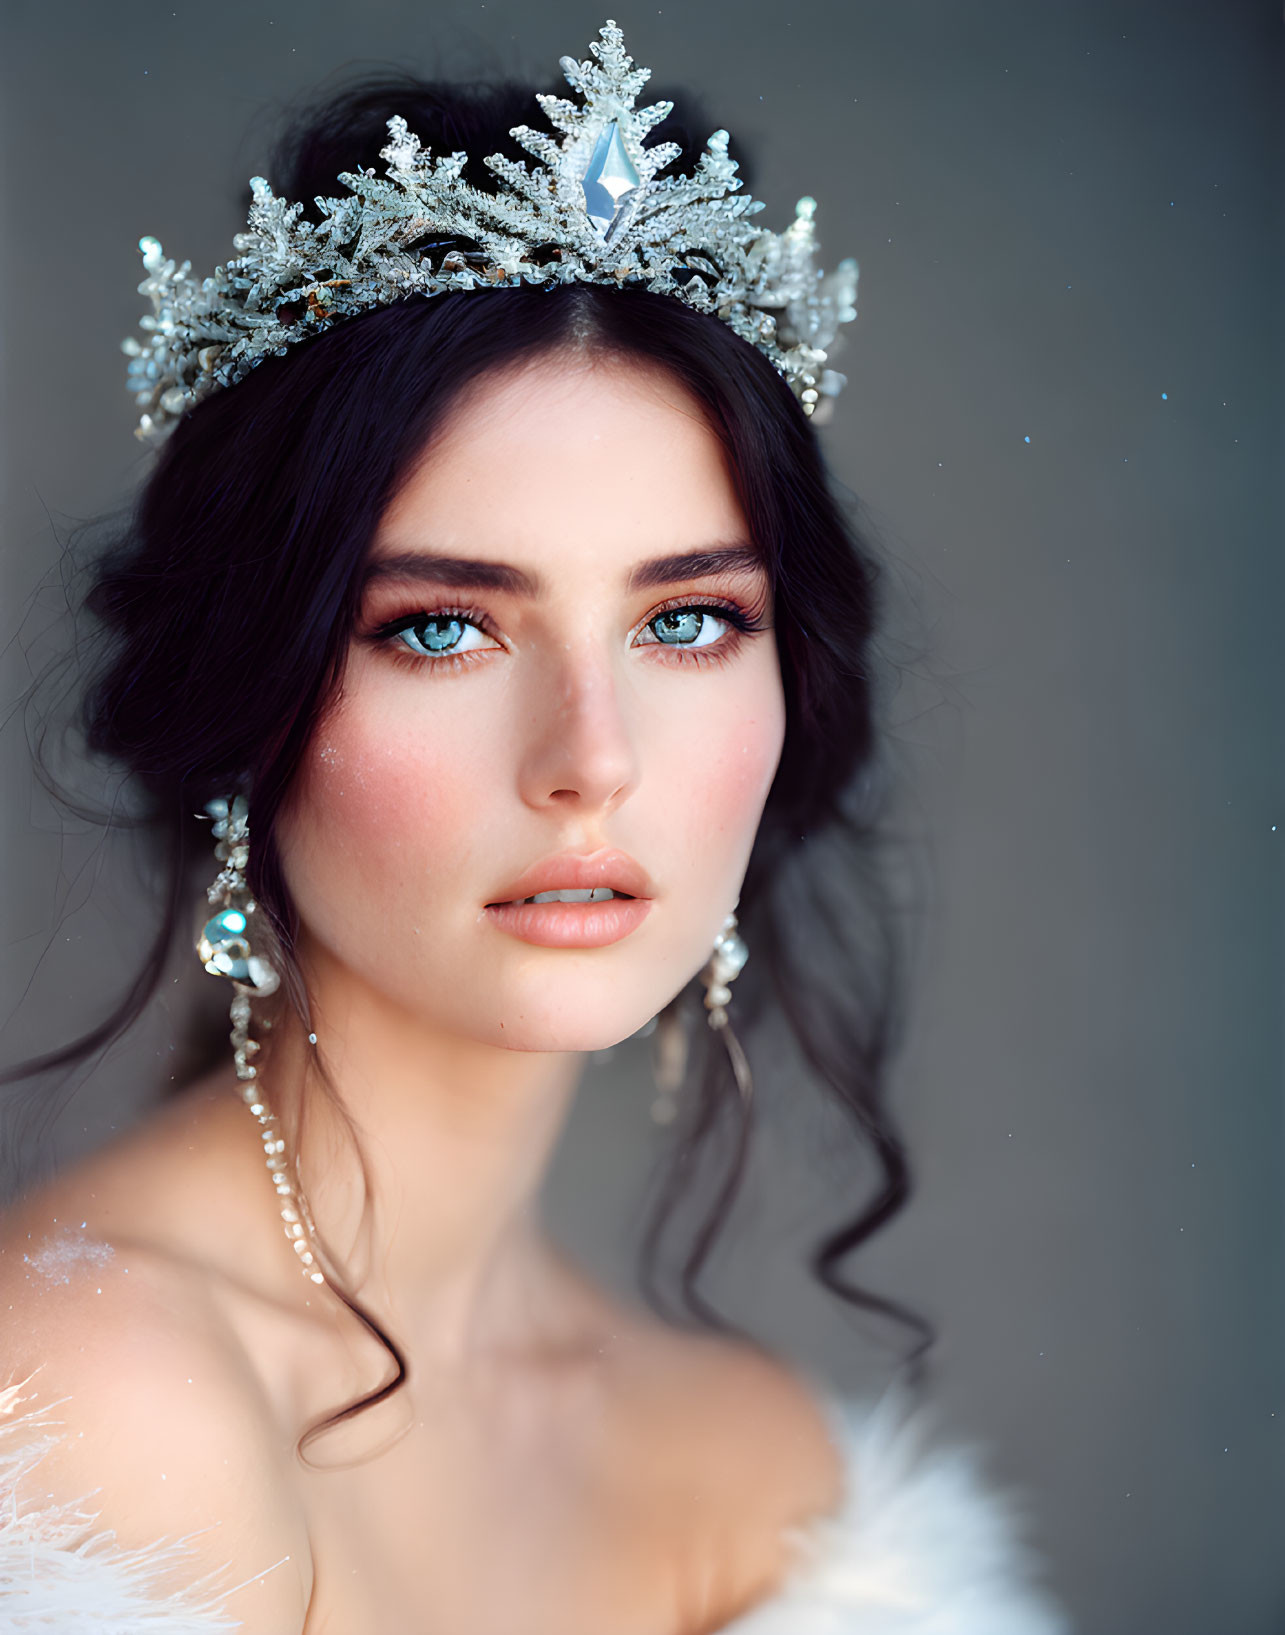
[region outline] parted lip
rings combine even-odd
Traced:
[[[497,906],[522,900],[542,892],[564,889],[582,889],[607,887],[631,897],[648,898],[653,894],[651,884],[645,872],[636,861],[626,854],[616,850],[604,850],[589,854],[563,853],[540,861],[504,889],[486,906]]]

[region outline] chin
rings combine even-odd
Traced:
[[[493,1010],[460,1019],[474,1037],[501,1048],[526,1052],[561,1053],[592,1053],[614,1047],[641,1031],[674,996],[679,986],[631,981],[622,972],[617,982],[583,982],[547,987],[543,992],[501,995]]]
[[[653,1009],[642,1015],[623,1020],[614,1017],[586,1016],[574,1020],[549,1018],[545,1019],[528,1016],[517,1022],[507,1022],[488,1034],[488,1042],[515,1051],[546,1053],[590,1053],[614,1047],[639,1031],[657,1012]]]

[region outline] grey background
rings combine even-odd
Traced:
[[[940,1397],[949,1426],[989,1444],[991,1471],[1028,1491],[1056,1588],[1091,1635],[1261,1635],[1285,1629],[1281,1174],[1281,866],[1280,103],[1283,29],[1278,7],[1244,4],[831,3],[623,6],[614,9],[637,60],[706,93],[710,115],[751,145],[770,226],[803,191],[817,195],[826,257],[859,256],[861,314],[842,362],[852,381],[825,439],[835,470],[871,507],[899,593],[884,652],[905,671],[891,729],[902,776],[902,827],[924,881],[912,1020],[895,1093],[920,1175],[914,1202],[853,1269],[940,1323]],[[142,468],[117,342],[141,312],[136,238],[148,231],[202,272],[229,254],[245,178],[264,162],[274,107],[353,61],[554,76],[560,53],[583,55],[603,16],[580,3],[285,0],[111,4],[8,0],[4,16],[4,600],[5,708],[58,640],[58,536],[125,497]],[[61,1042],[121,989],[146,923],[125,845],[58,818],[29,776],[19,718],[3,730],[3,1058]],[[758,1188],[712,1286],[725,1307],[782,1350],[857,1389],[886,1379],[892,1355],[810,1282],[799,1256],[861,1191],[768,1144]],[[592,1068],[548,1183],[554,1228],[605,1278],[627,1290],[638,1193],[655,1148],[642,1044],[632,1040]],[[196,990],[184,955],[151,1018],[90,1074],[55,1135],[65,1153],[98,1141],[181,1069],[175,1031]]]

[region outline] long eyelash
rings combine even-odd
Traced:
[[[468,660],[481,655],[470,653],[459,654],[444,653],[433,656],[417,654],[395,639],[401,632],[432,619],[459,619],[473,624],[493,639],[498,639],[487,615],[479,609],[453,605],[417,610],[386,622],[369,633],[367,639],[376,645],[387,647],[396,659],[405,660],[421,668],[426,665],[441,667],[449,662],[452,669],[463,668]]]
[[[664,613],[678,610],[708,612],[718,615],[732,627],[731,632],[712,646],[696,648],[654,641],[641,644],[673,656],[681,663],[725,663],[737,654],[743,636],[760,632],[768,627],[763,604],[750,609],[733,602],[718,599],[696,600],[677,598],[654,609],[643,623],[644,629]],[[365,639],[390,651],[396,661],[422,668],[461,670],[474,658],[482,656],[481,652],[443,653],[432,656],[415,653],[394,639],[402,632],[428,620],[457,618],[472,624],[494,639],[498,639],[486,614],[478,608],[451,605],[419,610],[385,622],[370,632]]]
[[[644,622],[644,628],[665,612],[685,610],[712,612],[725,620],[733,629],[712,646],[702,648],[686,647],[656,641],[642,644],[673,656],[679,663],[722,664],[734,658],[739,651],[744,635],[757,633],[767,627],[763,605],[750,610],[732,602],[717,600],[692,601],[679,598],[654,609]]]

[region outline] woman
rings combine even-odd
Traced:
[[[201,290],[144,240],[157,326],[133,353],[144,435],[164,444],[127,540],[103,562],[89,600],[111,642],[84,709],[91,746],[127,767],[171,844],[173,899],[156,960],[187,909],[202,808],[218,844],[199,956],[232,984],[233,1056],[130,1133],[18,1203],[0,1239],[4,1334],[0,1610],[14,1629],[471,1632],[964,1631],[1042,1635],[1065,1626],[1036,1579],[1004,1497],[988,1491],[959,1448],[923,1453],[901,1404],[845,1401],[716,1323],[694,1290],[710,1226],[683,1268],[698,1332],[629,1308],[590,1281],[543,1233],[537,1194],[585,1056],[660,1020],[661,1116],[683,1107],[682,1164],[730,1117],[740,1145],[719,1209],[731,1199],[754,1118],[751,1063],[733,1026],[782,1005],[815,1071],[873,1141],[887,1190],[817,1258],[835,1292],[898,1316],[902,1308],[846,1286],[833,1265],[903,1200],[906,1168],[879,1095],[881,1009],[866,998],[835,864],[857,856],[872,739],[869,661],[876,573],[831,499],[808,417],[842,385],[825,352],[850,309],[855,266],[818,277],[807,200],[787,234],[750,230],[720,134],[685,183],[656,177],[680,152],[643,141],[669,110],[635,108],[642,81],[609,23],[586,64],[563,63],[580,103],[540,99],[558,136],[521,130],[531,93],[401,84],[338,99],[297,140],[285,200],[351,189],[303,218],[258,184],[244,262]]]

